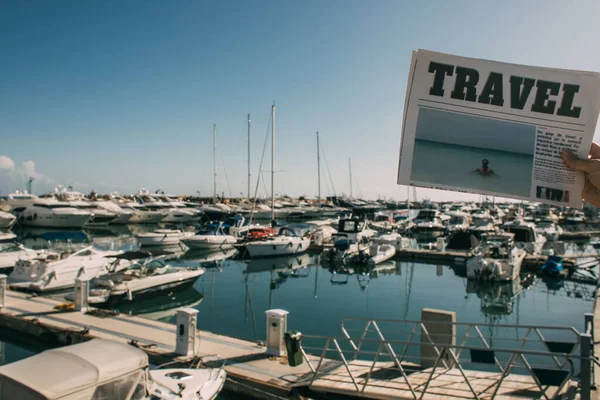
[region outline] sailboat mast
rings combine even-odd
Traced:
[[[353,196],[352,179],[351,159],[349,157],[349,171],[350,189],[350,198],[354,197]]]
[[[317,142],[317,155],[318,175],[318,203],[320,206],[321,202],[321,188],[320,167],[320,146],[319,137],[319,133],[317,130],[316,134]]]
[[[275,170],[274,164],[275,142],[275,105],[272,105],[272,138],[271,142],[272,147],[271,158],[271,218],[272,224],[274,221],[274,178]]]
[[[216,124],[213,124],[213,158],[214,180],[214,185],[213,200],[216,205],[217,202],[217,171],[216,150],[217,145],[216,140]]]
[[[248,187],[247,198],[250,199],[250,195],[251,175],[251,165],[250,160],[251,162],[250,144],[250,140],[251,134],[250,136],[251,121],[250,114],[248,114],[248,184],[247,182]]]

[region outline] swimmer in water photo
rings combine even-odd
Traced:
[[[481,167],[477,168],[474,172],[478,173],[481,175],[486,176],[495,175],[493,169],[489,167],[489,162],[487,159],[483,159]]]

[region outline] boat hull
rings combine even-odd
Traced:
[[[291,241],[287,242],[271,241],[251,242],[246,245],[246,250],[251,257],[264,257],[297,254],[305,252],[310,245],[310,238],[306,238],[294,243]]]

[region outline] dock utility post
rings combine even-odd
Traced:
[[[424,308],[421,314],[421,343],[420,347],[421,361],[420,363],[422,368],[430,368],[436,365],[446,368],[453,368],[455,363],[452,356],[447,352],[452,352],[456,344],[456,313],[448,311]]]
[[[6,305],[6,293],[7,279],[7,275],[3,274],[0,274],[0,309],[5,307]]]
[[[287,318],[288,312],[280,309],[266,310],[267,322],[267,338],[266,342],[267,346],[266,354],[274,356],[280,356],[286,354],[284,338],[284,335],[287,330]]]
[[[197,316],[198,310],[191,308],[181,308],[177,310],[176,321],[176,354],[186,356],[193,356],[196,352],[196,344]]]
[[[75,283],[74,310],[83,313],[87,313],[88,309],[89,285],[90,281],[84,278],[75,278]]]

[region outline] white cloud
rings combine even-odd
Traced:
[[[18,165],[9,157],[4,155],[0,155],[0,191],[5,191],[9,192],[17,189],[21,189],[25,188],[27,180],[31,177],[34,178],[34,187],[41,189],[35,191],[46,190],[50,190],[56,185],[56,181],[36,170],[35,162],[30,160]]]
[[[15,164],[13,160],[9,157],[1,155],[0,156],[0,169],[7,169],[12,170],[15,168]]]

